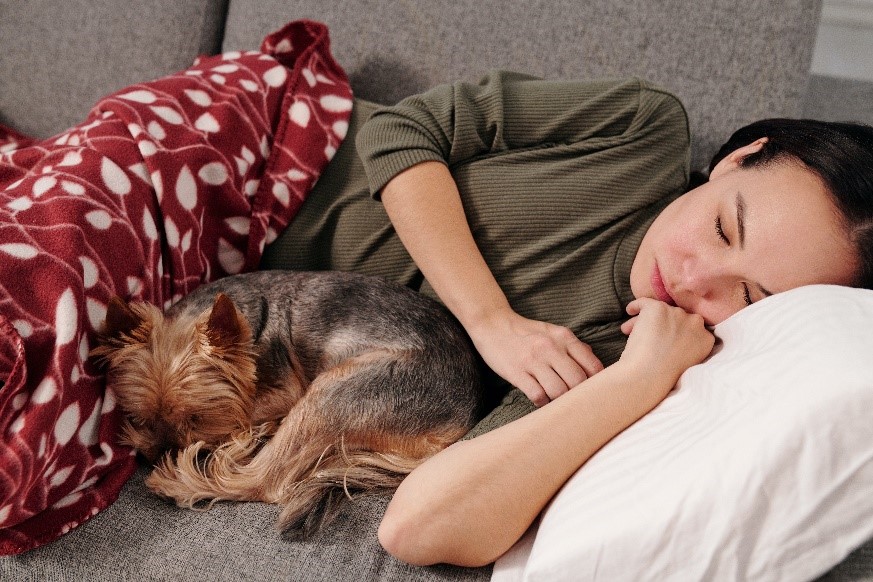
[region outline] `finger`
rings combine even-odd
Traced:
[[[645,309],[649,307],[659,306],[660,307],[672,307],[665,303],[656,299],[645,297],[641,297],[630,302],[626,308],[626,312],[630,315],[637,315]]]
[[[544,366],[537,369],[534,373],[535,378],[543,389],[550,400],[554,400],[568,391],[569,387],[555,370],[548,366]]]
[[[571,358],[582,367],[585,377],[573,383],[568,383],[569,386],[574,387],[580,382],[603,370],[604,366],[600,360],[593,352],[590,346],[580,341],[567,346],[567,351]],[[566,380],[567,378],[562,375]]]
[[[526,374],[524,379],[514,384],[518,389],[522,391],[535,406],[540,407],[550,402],[550,399],[542,387],[534,377]]]
[[[641,303],[642,303],[640,299],[635,299],[629,303],[626,307],[626,313],[631,316],[635,316],[639,314],[641,310]]]
[[[632,317],[632,318],[622,323],[621,328],[622,333],[629,336],[632,332],[637,319],[637,317]]]
[[[563,382],[568,389],[571,389],[578,385],[589,377],[596,371],[590,373],[584,369],[581,363],[579,363],[578,359],[571,356],[563,356],[553,363],[553,369]]]

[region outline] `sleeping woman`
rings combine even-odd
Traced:
[[[346,140],[291,225],[265,253],[265,268],[351,270],[384,276],[440,298],[464,326],[493,375],[495,400],[514,387],[467,439],[432,457],[408,476],[389,505],[378,534],[383,546],[396,557],[414,564],[484,565],[493,561],[519,539],[562,484],[604,444],[659,404],[687,368],[704,360],[715,342],[709,329],[751,303],[798,286],[825,283],[873,288],[873,127],[799,120],[764,120],[739,129],[712,159],[707,181],[689,190],[689,129],[684,109],[673,95],[638,80],[588,82],[544,81],[509,73],[493,73],[478,84],[448,84],[385,109],[357,100]]]

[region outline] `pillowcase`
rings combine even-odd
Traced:
[[[685,371],[674,391],[655,409],[603,447],[564,486],[523,539],[496,563],[492,581],[570,581],[809,580],[829,570],[873,535],[873,425],[869,411],[873,409],[873,291],[821,285],[800,288],[765,299],[716,326],[717,347],[707,361]]]

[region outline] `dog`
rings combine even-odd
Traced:
[[[95,356],[106,365],[107,381],[125,415],[121,438],[156,465],[145,483],[155,493],[193,510],[223,500],[259,501],[281,505],[278,528],[309,536],[328,523],[351,493],[393,490],[416,465],[465,435],[482,413],[482,364],[464,330],[443,305],[410,289],[375,277],[339,272],[263,271],[228,277],[200,287],[163,313],[154,305],[111,299]]]

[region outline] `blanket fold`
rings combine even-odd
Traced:
[[[295,21],[265,38],[260,51],[236,52],[201,58],[189,69],[161,79],[128,87],[100,100],[83,123],[47,140],[34,140],[0,127],[0,554],[17,554],[55,539],[110,505],[135,468],[133,451],[117,442],[120,412],[100,370],[88,356],[113,294],[166,307],[206,281],[256,268],[264,248],[286,228],[345,135],[353,100],[347,77],[331,55],[327,27],[314,21]]]

